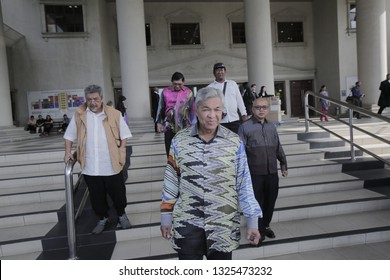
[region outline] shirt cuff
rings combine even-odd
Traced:
[[[258,221],[259,217],[255,217],[257,216],[253,217],[247,217],[247,229],[258,229]]]
[[[160,216],[161,226],[170,226],[172,225],[172,221],[173,219],[172,213],[160,213]]]

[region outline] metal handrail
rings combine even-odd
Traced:
[[[329,97],[324,96],[318,93],[307,91],[305,94],[305,132],[309,132],[310,128],[308,123],[311,123],[330,133],[346,142],[350,144],[351,152],[351,160],[356,160],[355,151],[355,147],[361,150],[375,158],[383,162],[388,165],[390,165],[390,161],[383,158],[359,145],[354,143],[354,139],[353,130],[355,129],[368,135],[382,142],[390,145],[390,141],[353,124],[353,111],[359,112],[359,113],[369,117],[378,119],[390,124],[390,120],[387,118],[360,107]],[[349,139],[337,134],[336,132],[329,129],[315,121],[310,119],[309,110],[325,115],[332,118],[341,123],[349,126]],[[347,108],[348,112],[348,121],[343,120],[340,116],[335,115],[327,113],[325,113],[310,105],[309,104],[309,95],[319,99],[322,99],[330,101],[330,103],[337,105],[341,110],[341,107]]]
[[[88,187],[85,192],[75,215],[74,202],[74,193],[78,188],[81,183],[82,177],[81,175],[75,185],[73,185],[73,170],[74,166],[77,161],[77,155],[76,151],[73,155],[73,160],[68,161],[65,166],[65,181],[66,203],[66,214],[67,230],[69,253],[69,259],[73,260],[78,259],[76,249],[76,238],[75,223],[80,216],[83,210],[89,194]]]

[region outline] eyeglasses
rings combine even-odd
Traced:
[[[253,108],[260,111],[261,110],[266,110],[270,107],[268,106],[253,106]]]

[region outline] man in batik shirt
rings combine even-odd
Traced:
[[[209,259],[231,259],[233,250],[239,246],[240,234],[240,208],[247,220],[246,237],[253,246],[258,243],[260,236],[257,226],[257,219],[262,216],[261,209],[254,196],[244,147],[238,135],[219,125],[223,110],[223,93],[218,89],[208,87],[198,91],[195,102],[196,108],[197,124],[178,132],[172,142],[165,173],[161,211],[161,228],[162,236],[167,239],[172,239],[173,247],[178,253],[179,259],[198,260],[205,256]]]

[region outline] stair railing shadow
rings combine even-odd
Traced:
[[[75,193],[84,182],[83,175],[80,175],[76,183],[77,184],[73,184],[73,170],[74,166],[77,161],[77,154],[75,151],[73,155],[73,160],[68,161],[65,166],[65,181],[66,203],[66,214],[67,230],[69,253],[69,259],[73,260],[78,259],[76,249],[76,235],[75,224],[77,220],[81,215],[88,198],[89,194],[88,188],[86,188],[80,203],[75,214],[74,197]]]
[[[390,145],[390,141],[363,128],[357,126],[353,124],[353,116],[355,111],[365,116],[383,121],[389,124],[390,120],[387,118],[360,107],[319,94],[308,90],[305,94],[305,100],[304,104],[305,108],[305,132],[308,133],[310,129],[310,123],[315,125],[350,144],[351,158],[352,162],[356,160],[355,151],[355,147],[362,151],[383,162],[387,165],[390,165],[390,161],[366,149],[360,145],[354,143],[354,129],[355,129],[386,144]],[[310,110],[325,116],[330,117],[339,122],[348,126],[349,128],[349,140],[333,130],[329,129],[315,120],[310,118],[309,110]],[[336,112],[341,112],[341,108],[347,108],[347,121],[343,119],[343,114],[331,114],[327,112],[326,113],[319,110],[316,107],[309,105],[309,96],[313,96],[315,101],[322,99],[329,101],[332,104],[336,105]],[[318,104],[316,101],[314,104]]]

